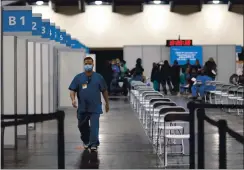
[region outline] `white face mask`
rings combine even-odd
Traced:
[[[161,65],[163,65],[163,62],[158,63]]]

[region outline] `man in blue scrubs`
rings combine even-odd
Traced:
[[[101,91],[106,102],[105,107],[107,113],[109,110],[109,105],[107,87],[106,83],[104,79],[99,73],[93,72],[94,62],[91,57],[86,57],[84,60],[84,70],[86,71],[75,76],[69,87],[71,100],[73,107],[77,108],[77,104],[75,98],[77,94],[78,102],[78,111],[77,109],[78,127],[81,135],[81,139],[83,142],[85,150],[89,148],[93,151],[96,151],[99,144],[99,118],[103,111],[102,112]]]

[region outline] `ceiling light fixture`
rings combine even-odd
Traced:
[[[213,4],[219,4],[221,2],[218,0],[213,0]]]
[[[95,1],[96,6],[97,5],[100,5],[104,2],[100,1]]]
[[[42,1],[38,1],[37,0],[36,5],[43,5],[45,3]]]
[[[161,0],[154,0],[153,3],[156,4],[160,4],[161,2]]]

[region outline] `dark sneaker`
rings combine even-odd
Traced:
[[[92,146],[91,149],[92,152],[96,152],[97,151],[97,147]]]

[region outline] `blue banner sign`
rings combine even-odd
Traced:
[[[32,35],[39,36],[41,36],[42,32],[42,21],[41,14],[33,14],[32,21]]]
[[[31,7],[25,7],[27,6],[22,7],[22,6],[17,7],[11,6],[6,6],[8,7],[3,7],[3,32],[19,33],[20,32],[27,32],[31,33],[32,31],[32,12]]]
[[[85,49],[86,50],[86,54],[90,54],[90,50],[87,46]]]
[[[41,34],[42,38],[48,38],[49,40],[50,36],[50,20],[46,19],[43,19],[42,21]]]
[[[56,31],[55,24],[51,23],[50,26],[50,40],[56,40]]]
[[[236,46],[236,53],[242,53],[242,46]]]
[[[202,47],[200,46],[173,46],[175,47],[170,47],[170,63],[173,64],[175,60],[177,60],[179,65],[183,65],[186,64],[186,63],[189,58],[191,65],[195,64],[196,60],[198,59],[201,65],[203,64],[202,49]]]
[[[66,32],[63,30],[61,30],[60,33],[60,43],[62,44],[66,44]]]

